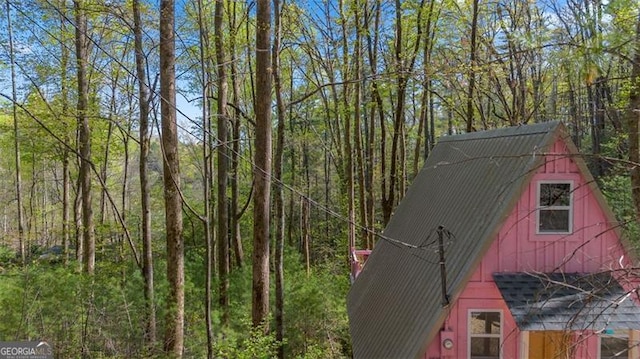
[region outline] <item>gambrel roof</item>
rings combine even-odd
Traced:
[[[424,354],[426,347],[437,333],[448,312],[447,308],[443,307],[438,252],[433,246],[438,226],[442,226],[452,234],[446,250],[447,295],[454,300],[464,287],[534,174],[545,161],[545,154],[558,138],[567,139],[568,135],[559,121],[442,137],[427,160],[394,213],[383,234],[389,240],[379,240],[348,295],[348,310],[354,358],[416,358]],[[614,220],[582,159],[576,156],[574,160],[594,192],[607,216]],[[570,153],[561,155],[577,155],[577,150],[570,140],[565,140]]]

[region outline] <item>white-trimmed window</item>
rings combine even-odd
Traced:
[[[573,199],[573,186],[571,181],[540,181],[538,184],[538,217],[537,215],[538,233],[542,234],[567,233],[572,233]]]
[[[599,356],[600,359],[624,359],[628,358],[629,342],[629,338],[626,332],[621,333],[605,334],[600,335]]]
[[[491,311],[471,310],[469,313],[468,327],[469,335],[469,359],[501,359],[502,315],[501,311]]]

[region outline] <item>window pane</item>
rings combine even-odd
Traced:
[[[540,206],[570,206],[570,197],[571,185],[568,183],[541,183],[540,186]]]
[[[603,336],[601,339],[601,354],[600,359],[627,358],[628,346],[628,339],[623,337]]]
[[[472,312],[471,317],[471,334],[500,334],[500,312]]]
[[[569,210],[545,210],[541,209],[539,212],[539,232],[569,232]]]
[[[477,358],[499,358],[500,340],[499,338],[476,338],[472,337],[470,345],[471,349],[470,351],[472,359]]]

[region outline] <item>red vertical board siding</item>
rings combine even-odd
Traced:
[[[468,357],[467,319],[469,310],[478,309],[502,310],[503,316],[503,358],[518,358],[519,335],[516,325],[497,288],[493,281],[492,272],[532,272],[537,271],[594,272],[606,269],[619,269],[620,265],[629,266],[629,259],[623,256],[624,251],[604,212],[599,206],[594,194],[571,157],[562,155],[568,151],[563,141],[559,140],[553,146],[543,166],[537,170],[510,214],[467,285],[454,303],[444,325],[445,329],[454,331],[456,340],[453,350],[442,349],[439,335],[428,346],[424,359],[451,359]],[[573,229],[571,234],[537,234],[537,183],[541,180],[572,180],[574,185],[573,210]],[[595,334],[587,332],[576,334],[574,358],[596,358],[598,340]],[[638,283],[620,283],[629,287]]]

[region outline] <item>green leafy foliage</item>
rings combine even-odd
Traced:
[[[336,358],[349,357],[350,346],[348,336],[348,325],[346,309],[346,296],[349,286],[348,277],[343,273],[337,272],[325,266],[316,267],[309,274],[298,264],[294,269],[289,266],[286,279],[286,297],[290,299],[285,304],[285,320],[287,324],[287,347],[291,356],[297,358]],[[288,263],[300,263],[295,260]]]
[[[623,173],[613,173],[599,179],[600,185],[607,201],[613,210],[617,218],[621,223],[626,235],[638,246],[640,235],[640,228],[635,217],[635,211],[633,201],[631,197],[631,184],[629,176]]]
[[[139,270],[127,264],[100,260],[95,277],[91,278],[78,272],[76,263],[72,261],[69,267],[56,263],[34,261],[26,267],[6,266],[0,273],[0,307],[5,308],[0,313],[0,340],[46,340],[53,345],[57,357],[66,358],[81,357],[83,348],[93,357],[104,358],[141,357],[148,351],[143,346],[144,303],[141,290],[143,283]],[[339,269],[326,265],[315,268],[308,274],[302,265],[300,256],[293,250],[286,254],[285,283],[285,317],[286,335],[284,346],[288,358],[348,358],[350,350],[345,299],[349,285],[347,277]],[[220,326],[217,308],[213,312],[215,337],[214,350],[217,358],[275,358],[279,346],[273,331],[265,334],[263,327],[253,328],[248,314],[251,310],[251,267],[244,267],[232,272],[230,292],[232,321],[227,329]],[[185,287],[186,297],[185,313],[186,325],[185,357],[190,358],[206,357],[206,339],[203,307],[204,289],[203,252],[200,247],[187,250]],[[168,291],[166,283],[164,261],[158,260],[156,267],[156,300],[158,318],[163,318],[165,313],[165,301]],[[11,260],[16,254],[0,246],[1,264]]]
[[[16,253],[14,249],[8,246],[4,245],[0,245],[0,270],[4,267],[13,263],[16,258]]]
[[[121,272],[117,267],[103,268],[95,278],[89,278],[70,267],[43,265],[35,262],[24,269],[15,268],[2,275],[0,301],[3,308],[13,308],[2,313],[2,324],[0,328],[0,338],[7,340],[46,340],[52,344],[57,357],[81,357],[82,348],[100,357],[138,356],[140,349],[131,338],[140,337],[140,328],[136,321],[140,319],[141,299],[137,294],[140,281],[125,282],[125,272]]]
[[[216,357],[223,358],[254,359],[266,359],[275,357],[277,352],[278,344],[273,333],[264,334],[264,326],[252,327],[250,319],[246,318],[241,320],[240,325],[246,329],[242,332],[224,332],[224,334],[219,335],[215,344],[214,352]]]
[[[355,220],[375,231],[383,230],[379,191],[392,175],[409,184],[408,164],[424,153],[416,144],[425,143],[418,119],[424,109],[436,136],[464,129],[470,71],[476,73],[476,90],[472,100],[476,129],[561,118],[582,142],[578,144],[585,154],[593,147],[590,130],[594,98],[607,94],[607,120],[601,155],[627,159],[628,145],[621,110],[626,108],[632,84],[629,77],[637,17],[637,4],[630,0],[613,0],[600,5],[570,10],[564,2],[480,3],[476,62],[470,62],[471,2],[400,1],[401,24],[395,28],[395,3],[370,3],[366,10],[357,2],[286,3],[281,10],[280,74],[283,84],[282,95],[287,106],[283,171],[286,225],[284,343],[277,343],[273,334],[251,326],[251,254],[254,135],[254,66],[255,12],[250,3],[225,2],[223,44],[236,73],[229,77],[229,122],[239,121],[239,137],[229,141],[237,147],[238,171],[228,181],[238,185],[240,229],[245,247],[245,266],[232,268],[229,291],[231,324],[223,329],[216,302],[218,283],[213,279],[215,355],[224,358],[272,358],[281,344],[288,358],[338,358],[351,356],[345,300],[349,286],[345,259],[349,199],[346,189],[346,118],[353,120],[359,105],[361,127],[349,129],[361,135],[359,148],[352,148],[355,191],[371,192],[370,200],[357,194]],[[135,357],[158,354],[161,348],[143,349],[144,300],[142,276],[134,264],[114,212],[119,210],[139,251],[141,204],[138,177],[138,104],[131,30],[131,2],[87,1],[91,40],[89,65],[92,160],[99,174],[105,167],[105,185],[117,205],[99,208],[100,186],[94,182],[94,214],[105,213],[104,222],[96,225],[98,267],[92,279],[79,274],[75,261],[67,268],[57,261],[34,261],[25,267],[16,267],[15,148],[12,111],[4,98],[0,99],[0,154],[0,197],[7,223],[0,245],[0,339],[50,339],[60,358],[75,358],[87,351],[90,357]],[[20,157],[29,247],[45,249],[62,241],[62,160],[68,154],[71,189],[69,208],[72,213],[78,169],[74,35],[72,8],[66,2],[35,1],[11,2],[18,69],[18,100],[29,112],[18,110]],[[202,86],[205,72],[216,68],[201,61],[196,2],[183,2],[178,21],[178,90],[192,106],[178,105],[188,117],[180,121],[181,194],[184,200],[186,358],[206,357],[204,233],[200,216],[216,204],[202,201],[204,187],[201,109]],[[163,157],[159,136],[157,92],[152,94],[152,142],[149,161],[158,333],[162,337],[168,291],[164,244]],[[634,213],[627,168],[618,163],[598,180],[607,198],[632,240],[640,236]],[[157,4],[143,1],[144,52],[150,85],[157,91]],[[419,51],[408,78],[403,125],[396,131],[393,116],[398,99],[398,81],[413,51]],[[297,247],[302,235],[308,233],[311,268],[306,268]],[[389,173],[393,136],[399,136],[397,173]],[[212,30],[213,2],[203,2],[203,27]],[[311,198],[307,228],[303,228],[301,198]],[[216,113],[217,88],[210,88],[211,113]],[[203,55],[213,62],[213,40]],[[397,186],[396,201],[403,196],[404,183]],[[604,81],[601,95],[593,84]],[[363,49],[355,51],[357,33]],[[396,39],[396,29],[402,29],[402,39]],[[211,136],[218,132],[214,121]],[[76,223],[70,223],[72,238]],[[366,212],[368,224],[360,215]]]
[[[328,265],[322,265],[315,268],[308,274],[303,266],[300,255],[289,248],[285,257],[285,356],[293,358],[338,358],[349,357],[350,349],[346,308],[346,296],[349,286],[348,278],[342,269]],[[214,346],[217,358],[274,358],[279,343],[275,340],[274,331],[265,335],[262,328],[253,328],[247,313],[251,313],[251,268],[245,266],[231,272],[229,289],[231,322],[228,328],[221,328],[219,320],[219,313],[216,308],[213,314],[213,324],[216,338]],[[206,355],[206,338],[204,334],[204,319],[202,299],[204,295],[204,272],[200,269],[203,265],[203,249],[191,248],[186,255],[187,276],[186,283],[187,302],[186,315],[188,323],[186,342],[190,357],[201,357]],[[213,289],[218,288],[214,280]]]

